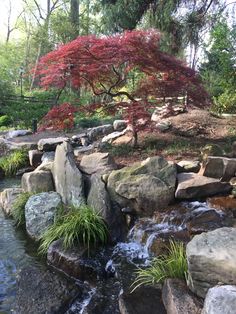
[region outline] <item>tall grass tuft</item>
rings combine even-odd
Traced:
[[[19,195],[13,205],[11,214],[12,214],[14,220],[17,227],[20,226],[24,226],[25,224],[25,206],[29,198],[29,197],[33,195],[33,193],[26,192]]]
[[[95,246],[99,244],[105,244],[108,239],[108,231],[107,227],[105,223],[98,213],[97,213],[91,208],[85,205],[80,206],[82,207],[77,208],[75,207],[71,207],[68,212],[64,214],[57,218],[56,222],[50,227],[46,231],[41,238],[41,244],[39,248],[39,254],[46,254],[49,246],[54,241],[63,238],[63,245],[65,249],[70,248],[75,244],[79,244],[85,246],[88,250],[88,254],[91,246]]]
[[[16,150],[8,155],[0,158],[0,167],[4,172],[6,176],[11,176],[15,175],[18,170],[26,165],[27,165],[28,156],[26,151],[24,150]]]
[[[179,242],[170,241],[170,246],[167,254],[154,259],[149,267],[145,269],[137,269],[137,276],[135,280],[132,285],[133,289],[132,291],[143,285],[151,285],[159,283],[163,283],[165,279],[170,278],[176,278],[185,279],[187,272],[187,262],[184,244]]]

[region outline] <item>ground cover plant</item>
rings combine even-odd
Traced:
[[[27,165],[28,159],[28,155],[26,151],[24,150],[17,150],[13,152],[12,152],[7,155],[0,158],[0,169],[2,169],[5,175],[8,176],[14,176],[19,169],[22,168]]]
[[[184,244],[179,242],[170,241],[170,246],[168,250],[167,254],[158,257],[153,259],[150,266],[144,269],[138,269],[137,273],[137,277],[132,285],[133,287],[133,291],[140,286],[145,285],[153,285],[159,283],[163,283],[165,279],[170,278],[176,278],[185,279],[187,272],[187,262]]]
[[[13,205],[12,208],[11,214],[14,220],[17,227],[26,225],[25,224],[25,206],[29,198],[29,197],[33,195],[33,193],[26,192],[19,195]]]
[[[58,216],[55,223],[50,227],[46,231],[41,238],[41,244],[39,248],[39,253],[43,254],[47,253],[48,248],[52,242],[59,239],[63,239],[63,245],[65,249],[70,248],[77,244],[81,245],[87,248],[89,255],[90,248],[100,244],[104,245],[108,240],[108,230],[106,225],[100,215],[91,208],[86,205],[82,205],[78,208],[74,207],[70,207],[67,212]]]

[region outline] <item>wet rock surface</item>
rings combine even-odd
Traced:
[[[159,288],[153,287],[141,287],[134,291],[132,294],[123,292],[119,297],[119,309],[121,314],[145,314],[149,313],[150,314],[152,313],[165,314],[167,313],[163,304],[161,295],[161,291]],[[183,314],[184,312],[180,313]]]
[[[79,288],[72,282],[60,276],[53,271],[42,269],[32,266],[28,266],[23,269],[18,276],[17,285],[17,289],[16,302],[13,314],[24,314],[28,313],[37,314],[64,314],[68,308],[70,304],[81,292]]]
[[[202,308],[202,300],[197,298],[187,287],[185,281],[178,279],[167,279],[163,285],[162,294],[162,298],[167,314],[201,314]]]

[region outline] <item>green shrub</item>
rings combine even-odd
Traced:
[[[108,231],[107,227],[105,223],[98,213],[97,213],[91,208],[85,205],[83,205],[78,208],[72,206],[67,213],[63,214],[57,218],[56,222],[52,226],[48,228],[41,238],[41,244],[39,248],[39,253],[46,254],[49,246],[54,241],[63,238],[63,245],[65,249],[72,247],[74,245],[79,244],[85,246],[88,250],[88,254],[91,246],[95,246],[99,244],[105,244],[108,239]]]
[[[21,194],[17,197],[17,198],[12,207],[12,215],[14,220],[17,227],[20,226],[24,226],[25,224],[25,206],[29,198],[29,197],[33,195],[33,193],[26,192]]]
[[[14,176],[19,169],[27,165],[28,157],[28,155],[26,151],[22,150],[18,150],[11,153],[10,154],[0,158],[0,167],[4,172],[6,176]]]
[[[171,241],[169,249],[167,254],[154,259],[149,267],[145,269],[138,269],[136,279],[132,285],[134,286],[133,291],[142,285],[151,285],[159,283],[163,283],[165,279],[170,278],[176,278],[185,279],[187,272],[187,262],[185,250],[183,243]]]
[[[235,114],[236,112],[236,92],[228,90],[227,90],[217,98],[214,98],[214,106],[213,104],[212,110],[217,112],[220,113],[228,113]]]
[[[0,127],[5,127],[9,126],[12,122],[9,116],[5,115],[1,116],[0,117]]]

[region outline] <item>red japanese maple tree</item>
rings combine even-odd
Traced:
[[[96,37],[92,35],[88,36],[82,36],[67,44],[63,45],[41,58],[37,72],[41,79],[41,85],[46,88],[52,86],[62,89],[69,83],[75,88],[79,88],[83,86],[90,88],[95,95],[107,95],[114,99],[115,105],[109,100],[96,103],[91,105],[90,109],[100,107],[112,111],[116,111],[121,109],[125,116],[133,127],[133,131],[136,138],[139,125],[137,122],[140,118],[150,119],[150,109],[153,104],[153,100],[162,97],[176,97],[188,95],[188,102],[198,106],[203,106],[207,104],[208,96],[195,72],[184,64],[184,62],[160,50],[160,33],[155,30],[137,30],[122,33],[117,35]],[[136,75],[135,85],[130,83]]]

